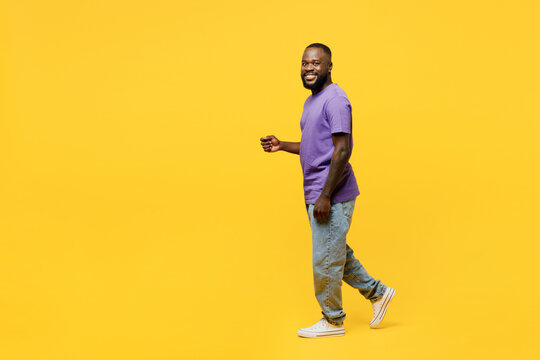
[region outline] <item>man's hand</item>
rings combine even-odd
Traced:
[[[321,195],[316,202],[314,206],[313,212],[313,216],[318,219],[323,219],[328,217],[330,212],[331,204],[330,198],[323,195]]]
[[[266,152],[275,152],[281,150],[281,143],[274,135],[270,135],[260,139],[262,148]]]

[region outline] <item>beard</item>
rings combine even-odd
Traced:
[[[301,73],[301,77],[303,84],[303,86],[307,89],[313,90],[317,90],[321,88],[326,81],[328,76],[328,72],[324,74],[318,74],[317,77],[316,81],[312,84],[307,84],[305,80],[303,75]]]

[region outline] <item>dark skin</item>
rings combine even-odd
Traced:
[[[334,149],[327,178],[320,196],[314,205],[313,216],[320,220],[325,219],[329,216],[331,204],[331,196],[347,164],[351,154],[350,145],[350,134],[342,133],[332,134]],[[332,83],[330,72],[332,68],[332,63],[329,55],[319,48],[307,48],[304,52],[302,59],[301,74],[303,81],[305,87],[311,89],[313,95],[317,94]],[[276,152],[281,150],[298,155],[300,151],[300,142],[287,142],[278,140],[273,134],[260,139],[262,148],[266,152]],[[325,81],[321,80],[326,77]]]

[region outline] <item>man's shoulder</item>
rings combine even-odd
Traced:
[[[336,86],[333,86],[331,90],[333,90],[328,93],[326,100],[327,104],[329,102],[336,102],[340,103],[343,102],[351,104],[344,90],[335,83],[332,83]]]
[[[345,107],[351,108],[352,107],[350,102],[346,94],[336,92],[336,93],[326,99],[324,108],[326,109],[333,110]]]

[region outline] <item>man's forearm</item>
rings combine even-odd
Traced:
[[[280,150],[295,154],[299,154],[300,150],[300,142],[290,142],[280,141]]]
[[[324,186],[321,195],[327,197],[329,200],[342,174],[345,169],[349,159],[350,155],[349,151],[335,149],[332,156],[328,175]]]

